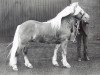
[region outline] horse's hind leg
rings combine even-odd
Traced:
[[[67,54],[67,50],[68,40],[64,40],[66,41],[62,42],[61,46],[62,48],[62,63],[64,67],[70,68],[71,67],[69,63],[68,64],[66,56]]]
[[[23,52],[25,63],[24,63],[26,67],[31,68],[33,68],[32,64],[29,62],[27,55],[28,50],[27,47],[24,47],[23,51],[22,49]]]
[[[60,44],[57,44],[54,50],[54,54],[52,58],[52,64],[56,66],[60,66],[59,65],[57,61],[57,53],[60,46]]]

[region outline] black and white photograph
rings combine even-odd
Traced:
[[[100,75],[100,0],[0,0],[0,75]]]

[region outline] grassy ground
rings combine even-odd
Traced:
[[[68,53],[67,55],[68,61],[72,67],[70,69],[64,68],[62,68],[62,65],[60,61],[61,57],[60,56],[60,50],[58,54],[59,55],[58,58],[58,62],[59,60],[60,67],[54,67],[51,62],[51,57],[52,59],[53,52],[55,45],[51,44],[43,44],[31,43],[30,46],[29,50],[28,55],[30,61],[33,65],[33,69],[29,69],[25,67],[23,63],[24,63],[23,57],[21,52],[20,55],[18,59],[18,65],[19,71],[17,72],[12,71],[12,70],[8,65],[8,60],[7,56],[10,50],[10,46],[7,50],[6,47],[11,41],[12,40],[8,38],[8,40],[3,40],[3,37],[0,44],[0,75],[99,75],[100,73],[100,41],[89,41],[88,48],[89,52],[89,56],[91,60],[89,61],[84,61],[80,62],[76,61],[76,54],[77,56],[76,49],[76,44],[71,42],[69,42],[68,49]],[[61,49],[62,48],[58,49],[61,50]]]

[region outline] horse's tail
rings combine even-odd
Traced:
[[[7,49],[9,49],[7,48],[13,44],[13,42],[12,42],[8,44],[6,48]],[[7,56],[7,58],[10,56],[11,50]]]
[[[18,25],[16,30],[15,33],[13,41],[11,44],[12,44],[12,47],[8,55],[9,56],[14,56],[16,53],[19,45],[19,41],[20,37],[19,39],[19,33],[20,25]],[[9,45],[8,44],[8,46],[9,46]]]
[[[8,44],[6,48],[7,48],[13,44],[13,42],[12,42]]]

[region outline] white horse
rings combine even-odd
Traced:
[[[59,13],[58,14],[56,17],[46,22],[40,22],[33,20],[29,20],[17,26],[17,27],[14,37],[12,47],[10,51],[10,57],[9,64],[13,69],[14,70],[18,70],[17,65],[17,56],[22,49],[24,55],[25,65],[26,66],[30,68],[33,68],[32,64],[30,63],[26,54],[27,54],[27,49],[25,49],[25,48],[29,42],[30,40],[34,40],[34,42],[36,41],[40,41],[42,37],[45,41],[44,42],[56,43],[57,44],[54,50],[54,54],[52,60],[53,65],[58,66],[59,66],[59,65],[57,61],[57,52],[59,47],[61,46],[62,48],[62,62],[63,66],[69,68],[71,67],[69,63],[67,61],[66,57],[67,51],[67,47],[68,41],[70,38],[71,34],[71,30],[72,28],[74,33],[75,32],[74,29],[74,25],[76,24],[76,20],[74,16],[79,17],[77,18],[85,21],[88,21],[89,17],[89,15],[79,6],[78,2],[74,2],[76,3],[69,4],[71,5],[67,7]],[[81,15],[81,16],[78,15],[82,14]]]

